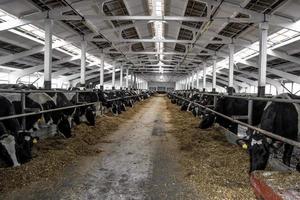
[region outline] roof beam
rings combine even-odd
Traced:
[[[286,53],[280,51],[274,50],[268,49],[270,50],[267,50],[268,55],[269,55],[279,58],[292,62],[298,64],[300,64],[300,58],[293,56],[291,56]]]
[[[122,21],[175,21],[179,21],[200,22],[207,22],[212,20],[217,21],[225,22],[250,23],[257,23],[262,21],[262,19],[252,18],[246,18],[224,17],[216,17],[212,19],[208,17],[203,17],[181,16],[147,16],[143,15],[139,16],[123,15],[118,16],[88,15],[83,15],[82,17],[77,15],[49,15],[49,19],[56,20],[73,21],[77,21],[75,20],[81,21],[83,16],[84,20],[111,21],[115,20]],[[31,16],[33,17],[28,17],[25,19],[32,20],[36,20],[40,19],[40,18],[36,16]]]
[[[9,55],[4,56],[0,56],[0,64],[2,64],[10,62],[24,57],[29,56],[34,54],[39,53],[44,51],[44,46],[40,46],[38,47],[32,48],[31,50],[27,50],[22,52]],[[54,43],[52,48],[55,49],[66,45],[70,43],[68,42],[62,42],[60,43]]]
[[[267,72],[271,73],[286,79],[300,84],[300,77],[280,70],[272,68],[268,68],[267,66]],[[248,61],[240,59],[235,61],[237,61],[237,62],[250,66],[257,68],[259,68],[258,64],[253,62]]]
[[[169,39],[156,39],[152,38],[136,39],[124,39],[120,38],[118,39],[114,39],[110,40],[110,42],[123,43],[158,43],[156,42],[163,43],[170,43],[187,44],[191,44],[195,42],[192,40],[187,40]],[[233,43],[240,46],[245,46],[250,45],[250,42],[238,39],[231,39],[227,38],[224,42],[224,40],[211,40],[210,39],[209,44],[229,44]],[[91,38],[86,41],[97,42],[107,42],[107,40],[103,39]],[[195,43],[197,44],[201,44],[201,42],[205,42],[200,40]],[[216,37],[218,37],[217,34]]]
[[[14,76],[20,77],[31,74],[35,72],[37,72],[43,69],[44,67],[44,65],[42,64],[40,65],[39,65],[25,69],[20,72],[18,72],[20,71],[16,72],[10,74]],[[72,56],[74,57],[69,57],[61,59],[52,63],[52,65],[57,65],[72,61],[77,60],[81,57],[79,56]]]
[[[249,72],[250,71],[235,70],[235,71],[243,74],[249,77],[252,77],[258,80],[258,75],[257,73]],[[277,90],[280,91],[278,90],[282,87],[280,83],[279,82],[269,78],[266,78],[266,81],[267,83],[272,85],[276,87]]]
[[[135,55],[155,55],[159,54],[164,55],[185,55],[185,53],[179,52],[165,52],[159,53],[155,51],[154,52],[142,51],[133,52],[135,51],[130,51],[125,53],[127,54],[125,55],[130,55],[128,54]],[[203,56],[212,55],[214,54],[206,53],[191,53],[187,54],[189,55],[198,56],[196,55]],[[109,54],[120,54],[119,52],[111,51],[112,52],[106,51],[105,51],[102,53]]]

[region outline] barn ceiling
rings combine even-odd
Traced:
[[[275,80],[296,81],[300,73],[299,66],[300,62],[299,33],[300,29],[298,24],[300,4],[299,0],[12,0],[0,2],[0,56],[1,70],[11,72],[21,77],[38,71],[43,72],[43,51],[37,49],[43,46],[44,40],[44,19],[48,17],[54,20],[54,40],[58,44],[53,53],[53,71],[56,76],[64,76],[68,80],[78,80],[80,67],[80,41],[84,39],[88,42],[88,79],[99,81],[97,76],[102,53],[106,63],[106,77],[110,76],[112,64],[127,67],[144,79],[150,81],[161,81],[161,75],[165,76],[165,81],[178,81],[195,71],[201,71],[205,62],[209,68],[215,55],[217,57],[218,75],[226,77],[228,73],[228,44],[233,43],[235,47],[236,69],[235,77],[248,81],[247,84],[256,79],[258,70],[256,65],[258,58],[258,24],[265,20],[269,21],[268,58],[268,77]]]

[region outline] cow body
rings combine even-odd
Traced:
[[[248,100],[228,97],[220,97],[217,102],[215,110],[216,111],[229,117],[236,116],[248,115]],[[213,123],[217,123],[234,133],[237,134],[238,129],[238,125],[235,123],[231,121],[220,116],[216,115],[212,113],[207,113],[203,118],[203,119],[200,124],[200,128],[205,129],[211,127]],[[266,103],[261,101],[254,101],[253,104],[252,125],[258,125],[260,122]],[[245,120],[240,120],[246,122],[248,122]]]
[[[300,105],[295,103],[291,103],[269,102],[265,108],[263,113],[259,127],[264,130],[266,130],[275,134],[292,140],[299,141],[300,123]],[[265,170],[270,153],[270,148],[274,147],[276,143],[280,142],[273,139],[268,138],[260,133],[254,133],[250,138],[249,142],[250,162],[250,172],[257,170]],[[284,144],[284,150],[282,160],[285,165],[290,166],[290,162],[293,150],[293,146],[288,144]],[[287,94],[282,94],[275,97],[275,98],[294,99],[300,99],[298,96]]]
[[[13,166],[15,167],[30,160],[31,159],[31,155],[32,143],[33,139],[29,133],[20,132],[20,127],[19,122],[16,118],[4,120],[0,122],[0,157],[2,161],[3,159],[8,166]],[[0,111],[0,117],[8,116],[16,114],[14,108],[13,104],[6,98],[0,95],[0,104],[2,108]]]

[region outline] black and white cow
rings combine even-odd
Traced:
[[[88,106],[84,106],[76,108],[74,113],[73,114],[73,119],[74,121],[77,125],[83,122],[89,125],[94,126],[95,126],[96,120],[96,114],[97,110],[99,110],[98,106],[90,105]],[[75,93],[71,92],[65,93],[66,98],[74,105],[79,105],[87,103],[96,103],[99,101],[97,93],[92,91],[79,92],[77,95],[75,91],[73,92]],[[77,89],[75,90],[80,90],[78,89]]]
[[[63,135],[67,138],[71,136],[71,128],[68,121],[68,118],[65,117],[63,113],[65,111],[57,111],[53,112],[50,112],[28,116],[26,118],[26,124],[23,128],[27,131],[33,131],[38,130],[41,124],[45,124],[49,125],[54,124],[57,126],[57,131]],[[26,93],[25,98],[26,96],[25,102],[26,112],[40,111],[58,108],[57,103],[61,102],[56,100],[58,99],[54,99],[47,94],[42,92],[38,92],[36,93]],[[19,93],[2,93],[13,105],[16,114],[22,114],[22,107],[20,95]],[[18,118],[20,125],[22,119]]]
[[[13,166],[15,167],[27,162],[32,158],[31,152],[33,144],[36,138],[31,137],[30,133],[26,132],[20,132],[20,128],[19,121],[14,118],[0,121],[0,159],[4,161],[7,166]],[[0,117],[8,116],[16,114],[14,108],[13,104],[6,98],[0,95],[0,107],[1,105],[0,113]]]
[[[300,141],[300,105],[295,103],[268,102],[264,110],[259,127],[264,130],[266,130],[280,136],[296,141]],[[270,153],[270,148],[274,147],[276,143],[281,143],[269,138],[259,133],[253,133],[249,140],[250,166],[250,172],[257,170],[263,170],[266,168]],[[293,150],[293,146],[288,144],[284,144],[283,163],[289,167]],[[293,99],[300,99],[300,97],[298,96],[284,93],[277,96],[274,98]]]

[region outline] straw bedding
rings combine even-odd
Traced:
[[[239,148],[240,147],[228,143],[224,135],[221,130],[215,127],[210,129],[204,130],[199,129],[198,127],[200,120],[196,118],[189,112],[182,112],[179,107],[168,100],[167,107],[170,113],[170,122],[173,128],[170,131],[178,140],[180,150],[183,154],[182,164],[186,171],[186,178],[196,187],[200,194],[207,199],[256,199],[250,185],[248,172],[249,160],[247,153]]]
[[[17,188],[21,188],[34,182],[41,181],[50,181],[62,175],[67,166],[74,164],[80,160],[78,159],[88,156],[94,156],[102,152],[102,149],[96,144],[101,143],[106,143],[105,137],[117,130],[120,124],[125,122],[138,112],[149,100],[145,100],[136,104],[133,108],[128,109],[127,111],[116,117],[109,114],[102,117],[98,117],[94,127],[83,124],[75,127],[73,131],[75,133],[75,137],[67,139],[63,139],[58,137],[50,138],[40,141],[34,146],[33,153],[35,156],[31,161],[19,167],[13,168],[0,168],[0,193],[8,192]]]

